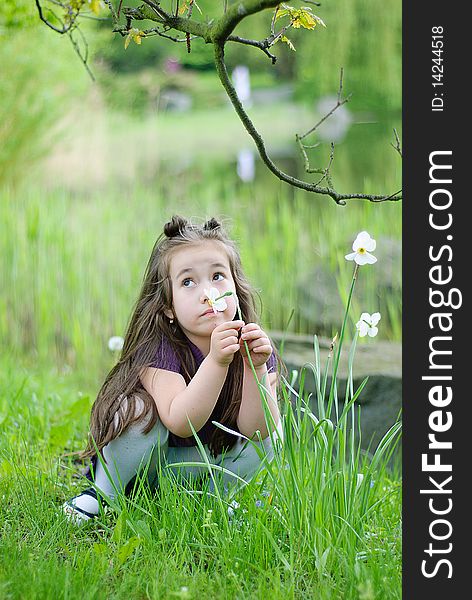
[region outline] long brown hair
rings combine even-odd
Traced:
[[[172,309],[172,287],[169,274],[170,262],[173,251],[185,244],[214,240],[221,242],[226,249],[243,320],[247,323],[256,321],[255,294],[243,272],[239,253],[235,244],[227,235],[220,223],[213,218],[202,225],[196,225],[179,216],[174,216],[164,227],[164,231],[155,243],[144,275],[142,288],[130,318],[124,338],[124,344],[119,360],[108,374],[99,392],[92,408],[90,423],[90,434],[87,446],[82,454],[82,458],[90,457],[119,435],[133,422],[147,420],[142,433],[148,433],[156,422],[158,415],[155,401],[142,385],[139,375],[142,369],[152,365],[163,338],[167,338],[180,360],[185,380],[188,384],[196,372],[197,366],[186,337],[177,322],[171,324],[163,311]],[[217,404],[219,408],[219,422],[234,430],[241,402],[244,366],[241,354],[237,352],[229,367],[227,376]],[[236,441],[236,437],[216,427],[209,444],[212,454],[216,456],[226,448],[232,447]],[[136,397],[140,398],[144,404],[138,410]]]

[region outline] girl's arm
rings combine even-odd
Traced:
[[[207,356],[188,385],[181,374],[151,367],[146,368],[140,376],[144,387],[151,395],[156,403],[160,419],[166,428],[179,437],[190,437],[192,433],[187,417],[197,432],[202,428],[213,411],[222,388],[227,374],[228,367],[218,365]]]
[[[188,437],[192,435],[192,431],[188,422],[190,420],[194,429],[198,432],[208,420],[215,406],[225,381],[229,365],[233,359],[234,355],[239,349],[239,345],[237,337],[238,329],[243,325],[242,321],[231,321],[218,325],[212,333],[210,351],[187,386],[181,374],[164,370],[147,367],[141,374],[141,380],[145,388],[155,400],[160,419],[166,428],[179,437]]]
[[[241,405],[237,422],[238,428],[240,432],[250,438],[252,438],[258,429],[263,440],[269,435],[266,423],[260,391],[251,368],[245,364]],[[268,373],[265,364],[260,367],[255,368],[259,382],[267,389],[265,395],[269,409],[274,421],[276,427],[279,423],[280,415],[276,400],[277,384],[277,373]],[[269,419],[269,424],[273,430],[272,422]]]

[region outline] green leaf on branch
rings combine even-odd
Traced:
[[[88,0],[88,1],[90,8],[94,14],[98,15],[100,11],[101,7],[101,0]]]
[[[185,1],[179,8],[178,12],[179,16],[181,16],[186,12],[189,10],[189,4],[191,4],[187,1]]]
[[[189,11],[192,6],[194,6],[198,10],[201,15],[203,13],[195,0],[185,0],[184,5],[180,6],[178,12],[179,16],[181,16],[188,11]]]
[[[295,28],[304,28],[312,30],[318,25],[326,26],[322,19],[313,13],[310,7],[302,7],[297,9],[282,3],[282,8],[276,12],[275,21],[287,16],[291,21],[290,25]]]
[[[285,36],[282,36],[281,39],[281,41],[287,44],[292,51],[296,51],[296,50],[293,44],[290,40],[290,39]]]
[[[131,28],[128,33],[128,34],[125,39],[125,43],[124,45],[125,49],[127,49],[132,39],[136,44],[141,45],[141,40],[144,35],[145,37],[145,33],[143,31],[136,28]]]

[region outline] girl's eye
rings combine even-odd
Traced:
[[[185,287],[192,287],[192,284],[194,284],[193,280],[189,278],[187,278],[182,281],[182,286]]]
[[[220,281],[224,279],[224,275],[223,274],[218,272],[219,273],[215,273],[213,277],[213,280],[218,281]]]

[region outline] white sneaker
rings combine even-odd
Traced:
[[[80,525],[98,516],[99,502],[97,498],[97,492],[93,487],[85,490],[80,494],[74,497],[62,505],[63,512],[66,516],[68,520],[78,525]]]

